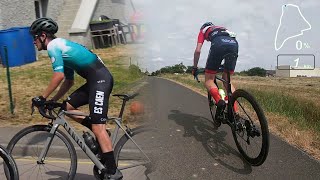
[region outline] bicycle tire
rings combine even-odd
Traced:
[[[211,116],[213,121],[215,120],[215,109],[216,111],[215,103],[214,103],[211,95],[208,91],[207,95],[208,99],[208,103]]]
[[[5,175],[7,179],[8,180],[19,180],[19,175],[18,171],[17,166],[14,160],[10,154],[4,147],[0,145],[0,155],[4,162],[4,169]]]
[[[138,149],[138,148],[135,149],[131,148],[132,152],[124,152],[129,149],[126,148],[129,147],[133,146],[133,143],[132,145],[129,143],[127,142],[131,142],[131,141],[127,135],[125,133],[118,141],[115,146],[114,151],[115,161],[118,167],[121,169],[120,161],[122,156],[126,156],[125,153],[130,154],[131,157],[133,153],[136,153],[135,156],[141,156],[144,155],[140,152],[141,153],[140,155],[137,153]],[[146,137],[152,137],[149,135],[151,134],[146,135],[141,133],[148,132],[154,132],[155,130],[153,131],[150,129],[144,126],[140,126],[131,130],[131,137],[136,141],[138,138],[140,141],[139,136],[137,139],[137,135],[141,136],[140,135],[140,134],[145,135],[143,140],[147,145],[148,143],[144,141],[149,138]],[[146,161],[145,164],[141,163],[144,165],[150,170],[152,168],[152,164],[151,161]],[[139,161],[141,157],[136,157],[136,159],[132,159],[132,160],[137,161]],[[138,143],[139,146],[144,145],[138,142],[137,145]],[[152,138],[148,140],[153,140]]]
[[[17,166],[20,173],[20,177],[28,177],[27,174],[29,175],[29,179],[38,179],[32,176],[34,171],[38,168],[38,172],[46,172],[46,175],[42,174],[41,179],[48,179],[47,175],[52,175],[61,176],[66,173],[65,177],[60,177],[58,178],[70,180],[74,179],[76,173],[77,165],[77,157],[75,149],[72,143],[68,137],[63,132],[58,129],[55,134],[55,138],[57,137],[58,139],[53,139],[52,143],[45,158],[45,164],[37,164],[38,157],[42,149],[43,148],[38,148],[42,145],[40,144],[35,145],[31,143],[41,143],[40,140],[44,143],[48,137],[51,127],[44,125],[36,125],[27,127],[18,132],[10,141],[7,148],[8,150],[16,160]],[[33,170],[24,171],[23,166],[25,169],[23,162],[28,162],[28,161],[32,163],[34,167]],[[34,137],[26,142],[29,144],[23,144],[22,140],[29,135],[37,132],[41,134]],[[62,151],[64,150],[68,150],[67,157],[70,157],[70,161],[62,161],[61,158],[67,154]],[[51,156],[52,152],[57,153],[53,161],[49,160],[49,153]],[[30,160],[30,157],[28,160],[30,149],[31,152],[36,154],[34,158]],[[58,165],[65,165],[70,162],[70,169],[63,167],[58,167]],[[59,138],[62,142],[56,146],[52,145],[57,142]],[[59,168],[55,171],[51,171],[50,168]],[[20,151],[22,152],[21,156],[17,156]],[[61,145],[67,146],[63,148]],[[60,172],[65,170],[67,172]],[[21,146],[21,150],[19,149]],[[45,165],[49,165],[45,167]],[[31,173],[30,175],[27,173]]]
[[[250,145],[251,142],[256,142],[258,137],[254,140],[248,141],[250,140],[248,139],[253,137],[247,135],[249,130],[252,126],[253,122],[251,121],[252,117],[248,117],[250,119],[248,120],[243,118],[239,116],[240,118],[236,119],[235,117],[235,125],[232,129],[233,136],[237,147],[239,151],[244,158],[247,162],[254,166],[258,166],[264,163],[268,155],[269,149],[269,135],[268,124],[266,118],[262,109],[256,100],[251,94],[246,91],[241,89],[237,89],[232,95],[231,100],[232,106],[235,102],[238,103],[238,108],[244,110],[244,106],[239,102],[242,101],[241,98],[245,99],[251,106],[255,112],[257,118],[260,125],[262,141],[261,139],[261,147],[259,151],[261,151],[254,157],[250,157],[246,151],[248,149],[242,147],[240,142],[237,137],[239,136],[240,138],[240,132],[244,134],[246,133],[247,142],[246,143]],[[240,124],[240,128],[241,127],[249,126],[250,128],[245,128],[246,132],[242,130],[244,129],[238,128]],[[247,117],[249,111],[247,113],[245,110]],[[254,123],[255,128],[256,127],[256,123]],[[242,121],[245,120],[243,125]],[[250,123],[250,120],[252,124],[247,124]]]

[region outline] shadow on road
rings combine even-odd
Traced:
[[[168,119],[173,120],[179,125],[184,127],[184,137],[194,137],[197,141],[201,142],[203,146],[206,150],[218,163],[231,170],[237,173],[244,174],[251,174],[252,170],[251,166],[245,161],[244,161],[239,153],[232,147],[225,142],[225,138],[228,132],[215,130],[213,127],[212,121],[208,119],[203,117],[190,114],[183,113],[178,110],[171,110],[171,114],[169,114]]]
[[[59,177],[51,178],[48,180],[52,180],[61,179],[63,177],[67,177],[67,173],[62,171],[51,171],[46,173],[49,175],[57,176],[61,176]],[[93,180],[95,179],[94,176],[86,174],[78,173],[76,175],[76,179],[79,180]]]

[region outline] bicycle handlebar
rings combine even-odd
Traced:
[[[64,104],[62,103],[55,102],[51,101],[45,101],[43,105],[38,107],[33,104],[32,105],[32,111],[31,115],[32,115],[34,111],[34,107],[37,107],[39,111],[40,114],[44,117],[48,119],[53,119],[57,118],[53,115],[52,111],[56,108],[63,108]],[[48,115],[47,113],[48,110]]]

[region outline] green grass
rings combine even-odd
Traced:
[[[253,94],[253,95],[264,109],[264,111],[275,113],[279,114],[286,117],[292,122],[297,123],[300,127],[309,129],[310,128],[315,130],[320,135],[320,111],[318,106],[314,103],[304,99],[299,99],[293,96],[288,95],[280,90],[274,91],[261,90],[250,88],[243,88],[248,91]]]

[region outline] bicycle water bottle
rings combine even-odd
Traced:
[[[219,93],[222,100],[225,100],[226,95],[223,89],[219,89]]]
[[[97,154],[99,149],[100,148],[98,143],[95,140],[92,135],[88,132],[83,132],[84,134],[82,135],[84,140],[86,144],[91,150],[94,154]]]

